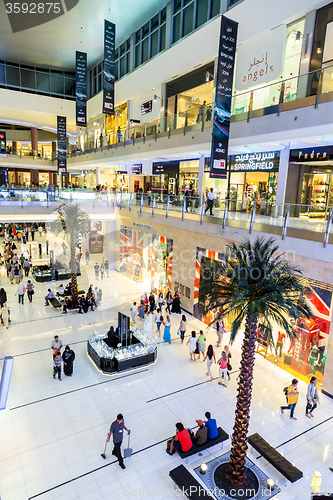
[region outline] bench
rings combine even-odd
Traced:
[[[203,498],[212,498],[199,482],[195,478],[182,464],[176,468],[170,471],[169,474],[170,478],[174,481],[175,485],[179,488],[186,497],[193,500],[199,500]]]
[[[65,291],[63,295],[65,297],[71,296],[71,293],[70,293],[66,291]],[[79,290],[78,293],[78,295],[85,295],[85,291],[83,290]]]
[[[229,439],[229,435],[220,427],[218,427],[218,437],[217,437],[213,439],[207,439],[206,443],[202,445],[198,445],[194,443],[193,444],[191,449],[185,452],[181,450],[176,449],[177,452],[182,459],[185,459],[217,444],[218,444],[222,443],[222,447],[223,449],[223,442]]]
[[[62,305],[57,298],[50,298],[52,299],[48,299],[51,304],[54,308],[62,307]]]
[[[260,436],[257,432],[248,438],[248,443],[257,451],[287,479],[292,483],[295,482],[303,477],[303,473],[293,465]]]

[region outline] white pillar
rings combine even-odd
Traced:
[[[198,196],[200,199],[203,195],[204,185],[204,181],[205,161],[205,155],[201,154],[199,160],[199,164],[198,183]]]
[[[115,269],[115,248],[116,240],[115,242],[116,236],[116,226],[115,219],[111,221],[107,221],[103,222],[103,232],[105,240],[104,243],[104,261],[108,260],[110,265],[110,269]]]
[[[280,157],[278,177],[277,187],[276,194],[276,204],[279,205],[279,214],[283,214],[282,205],[285,201],[286,186],[287,182],[290,151],[290,143],[288,143],[283,150],[280,151]]]

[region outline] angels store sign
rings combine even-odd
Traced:
[[[286,27],[283,25],[272,30],[268,33],[262,36],[257,37],[253,40],[239,46],[237,50],[235,85],[236,91],[241,91],[253,86],[258,86],[278,78],[282,74]]]

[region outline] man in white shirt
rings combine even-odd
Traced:
[[[60,351],[62,347],[62,342],[57,335],[54,338],[54,339],[51,344],[51,347],[54,353],[57,351]]]
[[[65,290],[62,284],[58,287],[58,292],[56,293],[60,296],[63,296],[65,291]]]
[[[206,213],[209,208],[210,210],[210,216],[214,216],[213,215],[212,211],[213,207],[215,195],[214,194],[213,188],[210,188],[210,190],[207,195],[207,206],[205,212]]]
[[[131,318],[134,323],[135,321],[135,316],[137,312],[137,307],[136,302],[134,302],[130,309],[131,313]]]

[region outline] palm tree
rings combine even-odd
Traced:
[[[76,247],[77,238],[80,234],[83,237],[89,235],[90,229],[90,220],[88,214],[81,210],[79,203],[64,203],[57,208],[58,218],[51,223],[51,230],[57,237],[61,234],[70,244],[70,253],[71,257],[70,261],[71,277],[71,291],[72,299],[76,300],[78,296],[77,278]]]
[[[255,358],[255,345],[257,333],[257,325],[259,317],[263,317],[268,325],[267,330],[271,337],[272,321],[281,327],[290,338],[297,336],[288,319],[290,318],[310,317],[311,313],[309,308],[304,299],[306,292],[306,287],[303,283],[300,269],[290,264],[273,244],[275,240],[271,238],[266,240],[262,237],[256,239],[253,244],[248,240],[239,245],[233,244],[228,245],[229,255],[228,261],[220,272],[214,274],[212,270],[205,275],[200,286],[200,301],[205,303],[205,313],[218,309],[219,313],[212,323],[225,315],[232,315],[233,319],[230,337],[231,344],[235,339],[238,332],[245,320],[245,329],[241,357],[241,362],[230,460],[228,478],[231,484],[237,487],[241,487],[245,480],[246,467],[247,440],[252,394],[253,373]]]

